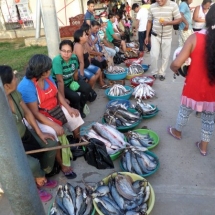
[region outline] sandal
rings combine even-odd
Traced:
[[[200,153],[202,156],[206,156],[207,154],[207,152],[203,152],[200,147],[200,145],[201,141],[199,142],[197,142],[195,143],[197,147],[198,148]]]
[[[38,193],[40,198],[42,202],[47,202],[52,199],[52,195],[46,191],[41,189],[38,189]]]
[[[58,184],[58,182],[54,180],[47,179],[47,181],[44,185],[44,187],[49,188],[55,188]]]
[[[107,89],[111,86],[109,86],[105,84],[106,85],[101,86],[100,89]]]
[[[173,128],[170,126],[167,128],[167,132],[173,137],[178,140],[181,140],[181,137],[176,136],[172,131]]]
[[[77,177],[76,173],[72,171],[70,172],[63,172],[64,176],[68,179],[73,179]]]

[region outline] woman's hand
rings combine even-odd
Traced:
[[[57,136],[62,136],[64,134],[64,130],[62,126],[61,126],[56,123],[53,127],[52,125],[52,127],[55,131],[57,134]]]
[[[76,109],[72,108],[68,108],[67,110],[69,114],[73,117],[73,115],[76,117],[80,116],[79,115],[79,111]]]
[[[42,132],[38,134],[38,135],[43,142],[45,142],[45,144],[49,144],[48,143],[46,140],[48,139],[55,140],[55,139],[54,135],[48,133],[44,133]]]

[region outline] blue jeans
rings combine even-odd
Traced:
[[[146,37],[146,31],[141,31],[143,32],[138,31],[139,46],[139,51],[142,51],[140,52],[144,51],[144,47],[145,45],[144,41]],[[149,52],[151,48],[150,44],[149,44],[145,46],[147,47],[147,48]]]
[[[84,77],[89,80],[96,74],[99,69],[100,68],[91,64],[86,68],[84,68]],[[79,74],[80,76],[80,71],[78,72]]]

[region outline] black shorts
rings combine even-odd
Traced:
[[[121,46],[121,40],[119,40],[113,39],[112,42],[114,45],[114,46],[119,47]]]

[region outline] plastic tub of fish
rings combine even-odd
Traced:
[[[120,96],[115,96],[109,95],[109,90],[110,92],[111,88],[105,90],[105,94],[109,100],[123,99],[126,100],[130,99],[131,96],[133,92],[133,88],[129,86],[124,86],[125,89],[129,91],[127,94]]]
[[[146,151],[143,153],[147,156],[151,156],[149,157],[155,160],[153,161],[156,163],[153,163],[154,167],[154,168],[150,170],[150,171],[146,169],[148,167],[144,166],[143,170],[141,167],[142,164],[143,166],[146,161],[142,162],[141,166],[140,164],[139,164],[137,159],[136,158],[132,158],[132,162],[130,163],[131,167],[132,174],[133,173],[140,175],[142,177],[147,177],[153,174],[158,170],[160,165],[158,157],[152,152],[148,151]],[[124,154],[122,158],[120,160],[120,166],[121,170],[125,172],[129,172],[129,170],[124,168],[127,168],[126,164],[127,160],[126,160],[127,157],[123,157],[126,155]],[[145,157],[150,161],[148,162],[152,162],[148,157]],[[124,162],[125,165],[126,166],[123,166],[123,162]],[[144,168],[146,172],[143,171]],[[139,159],[141,159],[140,156]],[[125,159],[125,160],[123,161],[123,159]],[[128,153],[130,152],[125,152]]]
[[[156,105],[144,103],[141,105],[141,102],[139,105],[138,101],[135,107],[135,110],[139,112],[142,116],[143,119],[149,119],[157,115],[159,111],[159,110]],[[151,107],[149,110],[148,106]],[[145,105],[146,107],[146,109],[144,109]],[[141,106],[143,105],[143,107]]]
[[[127,70],[123,71],[125,72],[119,73],[113,73],[113,74],[105,72],[103,73],[105,74],[107,79],[112,80],[121,80],[126,78],[127,74]]]
[[[142,209],[140,210],[145,210],[146,212],[145,214],[149,215],[152,211],[155,203],[155,194],[153,189],[150,183],[144,178],[136,174],[131,173],[127,172],[121,172],[117,173],[114,173],[108,176],[102,180],[107,186],[112,178],[116,179],[117,183],[117,185],[115,181],[115,190],[114,188],[108,193],[114,198],[112,199],[118,198],[116,200],[118,203],[114,202],[118,205],[119,204],[119,209],[122,208],[124,209],[124,203],[122,206],[118,200],[122,199],[127,201],[131,200],[131,204],[134,204],[133,208],[137,209],[136,202],[134,202],[135,197],[132,197],[132,195],[139,195],[135,193],[134,194],[135,190],[137,192],[144,192],[144,198],[138,207]],[[93,200],[93,202],[96,212],[100,215],[104,215],[100,209],[102,209],[101,207],[101,203],[99,202],[98,198],[97,198]],[[127,190],[122,190],[125,185],[126,189],[131,188],[133,192],[132,193],[125,197],[129,198],[129,200],[124,198]],[[106,212],[106,214],[119,214],[119,212],[109,211],[110,212]],[[123,183],[125,178],[128,185],[128,186]],[[123,192],[124,196],[120,195],[119,195],[119,191]],[[121,212],[121,214],[127,214],[125,213],[129,210]],[[140,188],[145,187],[145,190]],[[139,198],[140,200],[140,196],[138,196]],[[110,184],[112,184],[111,181]],[[120,184],[121,181],[121,186]]]
[[[131,80],[130,78],[131,85],[136,87],[137,86],[141,83],[144,83],[150,86],[153,86],[153,82],[154,84],[155,78],[152,76],[137,76],[133,77]]]
[[[131,107],[129,106],[131,105],[129,100],[121,99],[115,99],[117,100],[112,100],[107,103],[106,108],[110,107],[111,106],[123,105],[124,106],[127,108]]]
[[[151,130],[147,129],[137,129],[132,131],[140,134],[145,135],[149,134],[149,136],[153,139],[152,146],[148,147],[147,146],[148,150],[150,150],[154,148],[159,144],[159,139],[160,141],[158,134],[155,132]]]
[[[124,62],[126,66],[127,67],[128,67],[133,63],[135,63],[140,64],[142,60],[142,58],[130,58],[132,59],[128,59],[124,61]]]

